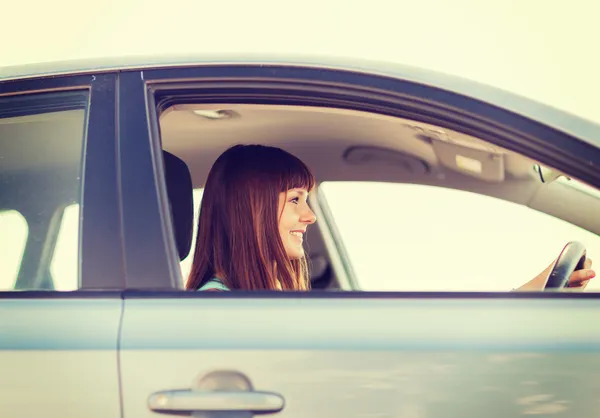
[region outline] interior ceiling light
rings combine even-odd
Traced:
[[[215,110],[193,110],[193,113],[206,119],[213,120],[218,120],[231,119],[240,116],[232,110],[224,109],[217,109]]]

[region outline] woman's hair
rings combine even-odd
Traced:
[[[228,149],[218,158],[209,172],[201,203],[193,264],[187,284],[187,289],[198,289],[217,274],[227,287],[234,290],[276,290],[280,284],[282,290],[307,290],[310,286],[306,258],[290,259],[287,255],[279,231],[279,194],[295,188],[303,188],[311,191],[315,185],[315,179],[306,165],[296,157],[278,148],[259,145],[237,145]]]

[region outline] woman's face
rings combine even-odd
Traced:
[[[279,202],[279,211],[280,215],[279,226],[279,230],[284,247],[288,256],[292,259],[298,259],[304,257],[303,240],[304,234],[308,226],[316,221],[316,217],[308,205],[308,191],[304,189],[292,189],[288,191],[280,193]]]

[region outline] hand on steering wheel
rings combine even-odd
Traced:
[[[595,277],[595,272],[591,269],[592,263],[591,259],[586,257],[586,250],[582,243],[576,242],[569,242],[563,249],[557,259],[533,279],[513,291],[563,291],[567,290],[580,291],[584,290],[590,280]]]
[[[568,243],[561,252],[549,274],[545,285],[544,290],[560,290],[564,288],[578,288],[582,289],[586,287],[589,280],[594,277],[594,272],[588,269],[591,267],[591,260],[586,258],[586,249],[582,243],[574,241]]]

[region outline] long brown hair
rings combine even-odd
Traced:
[[[280,193],[296,188],[314,189],[315,178],[305,164],[296,157],[279,148],[259,145],[237,145],[228,149],[217,159],[209,173],[204,191],[199,214],[198,230],[193,263],[187,285],[187,289],[198,289],[217,274],[228,288],[234,290],[277,290],[281,285],[281,290],[307,290],[310,286],[306,258],[291,259],[287,256],[278,228],[280,213],[278,213]]]

